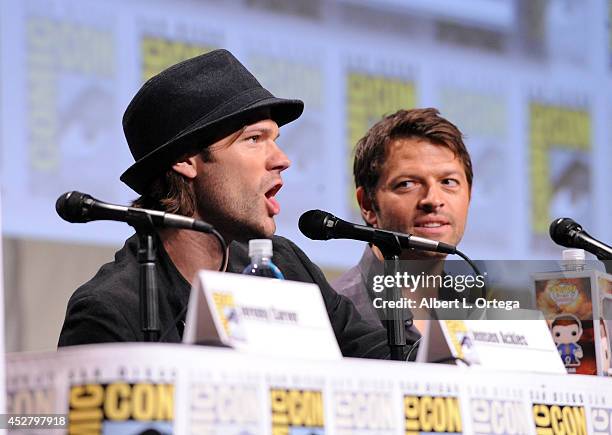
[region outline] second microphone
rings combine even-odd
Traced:
[[[310,210],[301,215],[298,225],[301,232],[309,238],[314,240],[347,239],[356,240],[373,243],[377,240],[386,239],[391,243],[397,242],[402,249],[411,249],[453,254],[457,253],[456,247],[452,245],[408,234],[385,230],[347,222],[327,212],[319,210]]]

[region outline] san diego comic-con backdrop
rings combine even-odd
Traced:
[[[558,257],[558,251],[547,238],[548,223],[555,217],[569,215],[604,240],[611,240],[609,188],[612,171],[612,126],[610,1],[600,0],[581,1],[472,0],[459,3],[449,0],[403,2],[396,0],[354,0],[277,2],[270,0],[210,1],[27,0],[1,3],[2,109],[2,181],[4,232],[5,236],[117,245],[131,232],[127,226],[115,223],[73,225],[60,221],[54,211],[54,201],[63,191],[80,190],[106,201],[126,204],[136,196],[117,179],[132,162],[121,128],[121,116],[129,100],[143,82],[167,66],[218,47],[229,48],[274,94],[305,100],[305,114],[296,122],[283,128],[280,144],[294,163],[284,174],[285,184],[279,196],[282,210],[278,220],[278,233],[292,238],[323,266],[340,269],[354,264],[361,254],[361,245],[353,242],[308,242],[297,230],[297,219],[304,210],[322,208],[348,220],[360,221],[353,198],[351,167],[353,145],[381,115],[402,108],[435,106],[465,132],[476,172],[468,228],[462,248],[474,258],[496,259]]]

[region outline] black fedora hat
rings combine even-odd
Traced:
[[[274,120],[280,126],[297,119],[303,111],[303,101],[277,98],[259,84],[257,80],[229,51],[220,49],[186,60],[163,71],[146,82],[130,102],[123,117],[123,129],[135,163],[122,174],[120,179],[138,193],[143,194],[152,180],[167,170],[186,153],[195,152],[236,131],[248,124],[266,118]]]

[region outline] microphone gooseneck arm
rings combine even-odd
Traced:
[[[141,223],[143,214],[149,216],[151,223],[156,227],[162,227],[185,229],[206,233],[212,232],[213,226],[201,220],[157,210],[153,210],[136,207],[132,207],[108,203],[98,200],[87,194],[75,191],[70,191],[60,196],[56,202],[56,211],[61,218],[72,223],[84,223],[99,220],[110,220],[137,224]]]
[[[398,250],[407,249],[412,249],[452,254],[456,254],[456,247],[445,243],[416,236],[347,222],[338,218],[330,213],[319,210],[311,210],[302,214],[299,220],[298,227],[303,234],[314,240],[347,239],[363,241],[367,242],[387,245],[388,249]]]

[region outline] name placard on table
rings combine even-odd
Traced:
[[[424,332],[424,337],[417,356],[418,362],[436,362],[456,359],[462,360],[471,365],[478,365],[493,369],[564,374],[565,370],[549,331],[545,320],[433,320],[428,322]]]
[[[230,347],[242,351],[266,355],[288,356],[305,359],[338,359],[342,357],[318,285],[305,283],[234,274],[206,271],[200,271],[195,280],[190,298],[185,331],[183,339],[184,343],[197,343]]]

